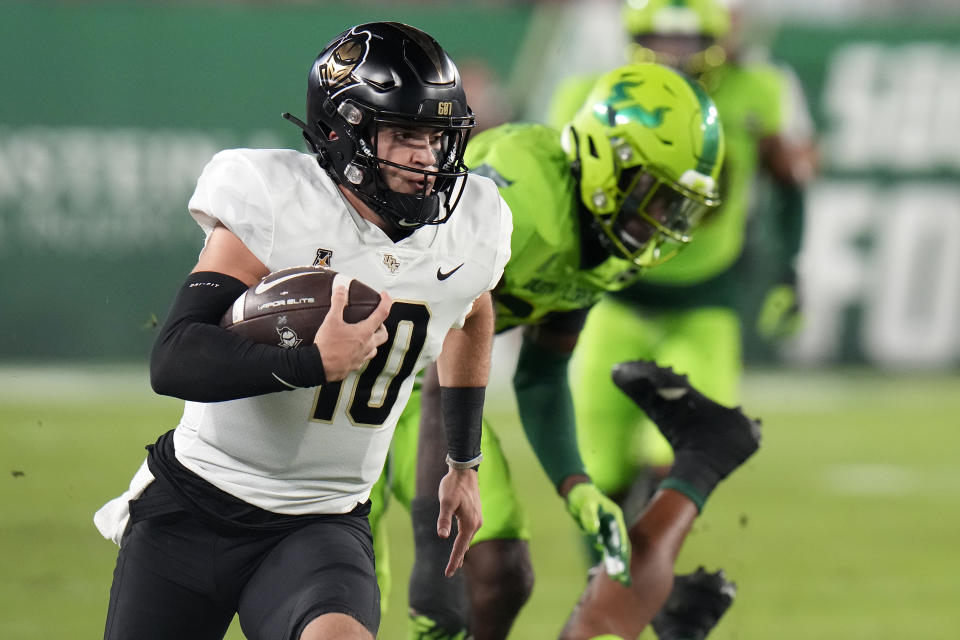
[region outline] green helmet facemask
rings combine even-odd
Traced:
[[[726,59],[726,52],[719,42],[730,32],[730,11],[722,0],[626,0],[623,5],[622,18],[627,31],[632,40],[628,52],[629,60],[636,62],[655,62],[676,68],[692,75],[697,75],[723,64]]]
[[[724,150],[724,137],[715,104],[697,83],[659,64],[631,64],[601,76],[571,123],[564,127],[562,141],[578,179],[582,202],[592,215],[593,226],[610,253],[646,268],[669,259],[690,241],[690,235],[707,212],[719,205],[718,181]]]

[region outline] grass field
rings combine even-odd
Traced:
[[[915,374],[896,376],[846,370],[829,374],[752,372],[745,381],[744,398],[748,411],[764,419],[764,444],[758,456],[713,495],[684,550],[678,567],[685,572],[701,564],[724,568],[739,585],[738,600],[711,637],[718,639],[956,639],[960,628],[960,508],[960,435],[960,376]],[[1,368],[0,376],[0,639],[100,638],[116,548],[98,536],[90,518],[97,507],[123,489],[143,456],[143,445],[177,422],[181,404],[151,394],[142,368],[57,369]],[[555,638],[585,579],[572,526],[533,459],[515,423],[512,402],[502,402],[498,431],[512,460],[514,474],[530,505],[537,586],[511,637],[535,640]],[[394,508],[389,514],[395,587],[380,639],[404,639],[405,581],[410,562],[410,535],[404,512]],[[235,627],[228,638],[243,638]]]

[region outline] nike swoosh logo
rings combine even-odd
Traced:
[[[302,272],[284,276],[270,282],[261,282],[255,287],[254,292],[256,295],[260,295],[277,285],[289,280],[308,274]]]
[[[438,280],[443,281],[451,276],[462,267],[466,263],[462,263],[448,272],[444,273],[439,266],[438,268],[436,276]]]

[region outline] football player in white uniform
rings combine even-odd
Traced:
[[[381,471],[397,419],[406,404],[417,372],[436,359],[440,372],[451,469],[441,487],[441,534],[449,535],[454,515],[459,528],[446,573],[455,573],[480,522],[476,469],[480,459],[480,422],[494,322],[489,290],[498,282],[510,252],[511,217],[492,180],[467,175],[462,156],[473,120],[455,64],[430,36],[407,25],[380,22],[356,26],[334,39],[317,58],[309,73],[305,122],[284,114],[303,129],[311,155],[288,150],[227,150],[216,155],[203,171],[188,210],[207,235],[199,260],[174,302],[151,356],[151,378],[155,391],[187,400],[180,423],[153,445],[126,493],[104,506],[94,518],[102,533],[120,544],[106,624],[105,638],[221,639],[236,612],[247,638],[372,639],[378,631],[380,608],[368,519],[370,491]],[[255,343],[217,325],[234,299],[268,273],[290,266],[325,265],[383,292],[381,303],[366,320],[350,325],[341,319],[347,291],[335,288],[329,313],[310,346],[294,349]]]

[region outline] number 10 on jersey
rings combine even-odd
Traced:
[[[394,301],[389,315],[383,323],[388,333],[388,340],[378,348],[377,353],[355,378],[349,395],[346,416],[354,426],[379,427],[386,421],[397,399],[401,385],[412,373],[426,340],[430,312],[426,305],[418,303]],[[343,380],[318,387],[312,418],[316,421],[332,423],[343,393]]]

